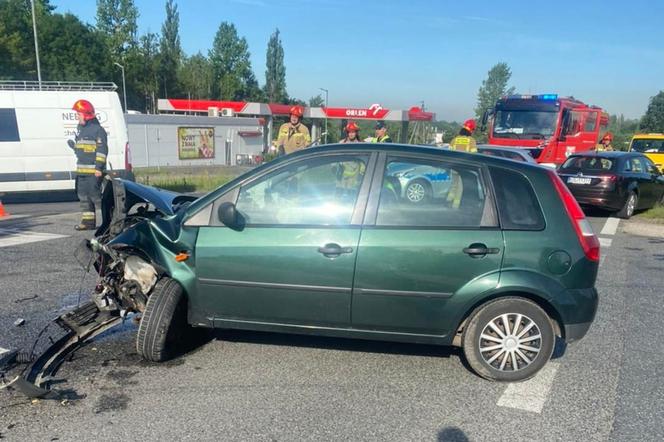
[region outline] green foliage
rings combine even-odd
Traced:
[[[640,123],[640,129],[644,132],[664,132],[664,91],[660,91],[657,95],[651,97],[647,110]]]
[[[112,61],[121,63],[126,52],[137,43],[137,19],[139,14],[133,0],[97,0],[97,7],[96,24],[97,28],[104,36],[112,56]]]
[[[321,94],[319,94],[309,99],[309,106],[312,107],[323,107],[325,104],[325,100]]]
[[[633,135],[639,131],[639,120],[635,119],[625,119],[623,115],[618,116],[616,115],[610,115],[608,126],[605,131],[600,133],[600,138],[606,131],[610,131],[614,136],[612,144],[616,150],[627,150]]]
[[[179,14],[177,6],[172,0],[167,0],[166,5],[166,18],[162,26],[162,33],[159,45],[159,72],[160,94],[164,97],[175,96],[179,92],[178,77],[178,73],[182,60],[182,52],[179,33]]]
[[[508,88],[508,83],[512,74],[509,67],[506,63],[502,62],[495,65],[488,71],[487,78],[483,81],[478,93],[477,107],[475,108],[476,118],[481,119],[485,111],[494,107],[498,99],[505,95],[509,95],[514,93],[514,87]]]
[[[53,14],[53,9],[47,1],[37,1],[35,7],[40,53],[40,61],[43,80],[64,81],[83,81],[108,80],[107,73],[109,69],[109,56],[102,38],[95,30],[84,24],[75,16],[70,14]],[[0,57],[3,61],[0,65],[0,79],[14,79],[37,80],[30,2],[23,0],[5,0],[0,3]]]
[[[212,65],[209,59],[199,52],[191,57],[186,57],[183,61],[181,68],[179,69],[178,76],[184,95],[193,99],[202,99],[212,97],[213,73]]]
[[[237,30],[233,24],[226,22],[222,22],[215,36],[212,48],[208,54],[212,63],[215,81],[213,88],[216,97],[225,100],[238,100],[251,99],[261,95],[258,85],[251,67],[250,56],[246,39],[238,36]]]
[[[129,49],[125,58],[125,63],[127,71],[127,76],[133,80],[127,83],[128,93],[129,107],[135,109],[141,109],[147,112],[156,112],[156,107],[159,89],[159,79],[158,75],[159,65],[159,37],[153,33],[148,33],[140,37],[138,45]]]
[[[268,101],[274,103],[280,103],[285,101],[288,97],[286,89],[286,79],[285,75],[286,71],[284,63],[284,50],[279,35],[279,29],[276,29],[269,39],[266,54],[266,72],[265,70],[266,83],[264,89],[265,95]]]

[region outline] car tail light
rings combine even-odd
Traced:
[[[615,175],[605,175],[601,177],[602,181],[607,182],[616,182],[618,177]]]
[[[128,171],[132,171],[133,167],[132,164],[131,152],[128,141],[125,145],[125,170]]]
[[[574,227],[577,236],[587,258],[592,261],[598,262],[600,257],[600,244],[598,238],[594,233],[590,224],[578,203],[567,187],[553,170],[549,174],[554,186],[564,205],[568,215]]]

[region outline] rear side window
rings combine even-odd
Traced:
[[[20,141],[15,111],[14,109],[0,109],[0,142],[15,142]]]
[[[499,214],[502,227],[505,230],[542,230],[545,226],[544,216],[531,184],[522,174],[502,168],[491,168],[491,176],[494,184]]]

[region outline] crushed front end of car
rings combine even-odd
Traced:
[[[36,342],[29,352],[16,353],[24,356],[4,363],[18,365],[22,362],[29,363],[10,381],[0,387],[15,389],[30,397],[57,398],[59,394],[51,389],[55,372],[67,357],[94,337],[119,324],[131,313],[140,314],[145,311],[148,298],[160,278],[177,274],[182,279],[192,279],[190,268],[176,256],[188,256],[195,242],[195,233],[181,231],[180,226],[184,210],[196,197],[178,194],[119,179],[106,178],[102,193],[102,223],[92,239],[85,241],[73,252],[86,271],[95,270],[99,276],[89,301],[62,315],[43,328],[36,339],[51,343],[42,353],[35,355]]]

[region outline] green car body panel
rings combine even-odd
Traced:
[[[455,336],[473,310],[484,302],[503,296],[523,296],[539,303],[555,322],[561,336],[570,341],[583,337],[594,317],[598,300],[594,284],[599,263],[587,260],[564,206],[544,168],[497,158],[410,146],[358,144],[353,151],[416,155],[472,162],[484,167],[504,168],[524,175],[534,188],[545,219],[545,227],[537,231],[508,230],[499,228],[451,229],[390,228],[359,224],[340,227],[278,226],[235,229],[219,224],[214,203],[256,177],[294,161],[305,160],[316,155],[349,152],[349,148],[340,145],[304,150],[259,167],[195,201],[175,214],[144,222],[124,232],[113,240],[140,250],[182,285],[188,298],[190,323],[197,326],[266,330],[453,345]],[[462,249],[473,243],[482,243],[497,249],[496,253],[477,258],[462,253]],[[335,258],[324,257],[317,249],[328,243],[335,243],[353,250]],[[210,222],[188,223],[202,213],[210,215]],[[183,262],[175,262],[174,256],[186,250],[191,257]]]

